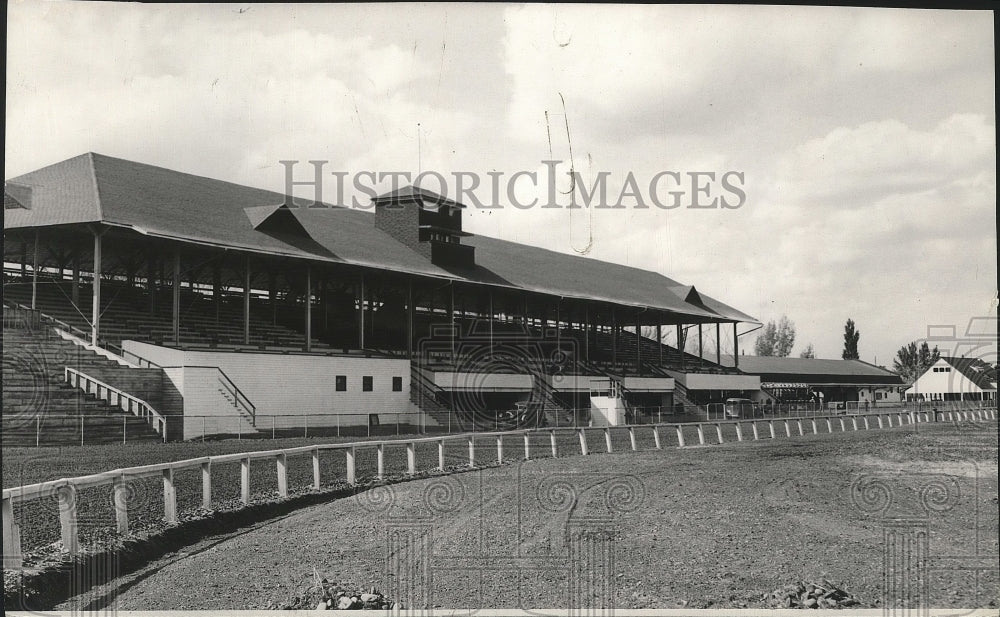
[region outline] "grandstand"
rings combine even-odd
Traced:
[[[200,437],[196,416],[231,417],[252,434],[257,414],[315,414],[320,423],[342,413],[347,422],[369,422],[379,413],[422,415],[420,426],[434,425],[449,415],[471,424],[536,425],[570,419],[600,425],[624,421],[594,401],[611,399],[613,410],[704,403],[759,390],[760,380],[720,361],[723,330],[730,331],[738,359],[739,324],[757,324],[755,318],[661,274],[463,232],[462,204],[412,186],[374,198],[374,214],[326,203],[302,208],[281,194],[97,154],[89,153],[8,180],[5,185],[4,258],[4,422],[36,418],[56,408],[38,403],[29,410],[9,403],[26,384],[9,349],[13,345],[62,345],[117,369],[79,364],[76,369],[126,395],[141,385],[143,399],[168,421],[168,439]],[[46,376],[45,396],[76,400],[77,414],[96,405],[107,415],[124,414],[64,384],[59,363]],[[697,355],[663,343],[669,330],[678,341],[696,337]],[[703,348],[707,333],[716,349]]]

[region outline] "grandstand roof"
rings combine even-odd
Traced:
[[[826,382],[832,380],[837,380],[845,383],[902,385],[902,379],[895,373],[860,360],[815,359],[809,358],[775,357],[740,355],[739,360],[739,369],[743,372],[760,376],[770,381]],[[724,366],[733,364],[733,356],[722,356]]]
[[[5,212],[4,229],[88,223],[101,223],[128,228],[145,235],[202,244],[299,258],[340,263],[476,283],[523,289],[546,294],[595,300],[680,313],[696,321],[737,321],[757,323],[755,318],[658,273],[478,235],[467,237],[464,242],[476,248],[476,266],[444,269],[376,227],[372,215],[342,206],[310,207],[281,207],[289,201],[283,194],[212,179],[94,153],[88,153],[8,180],[6,192],[21,197]],[[399,193],[452,202],[423,189],[404,188]],[[273,222],[283,233],[267,228]]]

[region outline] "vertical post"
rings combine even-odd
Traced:
[[[75,487],[69,483],[58,488],[56,492],[59,503],[59,512],[62,547],[63,551],[71,555],[77,554],[79,550],[77,519],[77,495]]]
[[[250,458],[248,456],[241,459],[241,500],[244,505],[248,505],[250,498]]]
[[[680,355],[681,371],[684,372],[685,368],[684,341],[683,328],[682,324],[676,324],[676,331],[677,345]]]
[[[39,230],[36,228],[34,232],[32,277],[31,296],[31,309],[37,309],[37,282],[39,266]]]
[[[610,453],[613,451],[612,447],[612,443],[610,431],[610,428],[605,428],[604,433],[606,445],[606,452]]]
[[[739,364],[739,355],[738,332],[738,326],[737,322],[733,322],[734,340],[734,368],[738,368]]]
[[[735,422],[735,427],[737,436],[737,440],[738,442],[742,442],[743,440],[742,429],[741,425],[739,421]]]
[[[699,423],[696,428],[697,428],[698,439],[699,441],[699,445],[705,445],[705,441],[704,430],[703,425]]]
[[[356,454],[355,447],[351,446],[345,450],[346,468],[347,482],[351,485],[356,484],[356,473],[355,456]]]
[[[380,480],[384,479],[384,444],[380,443],[377,447],[377,478]]]
[[[721,365],[721,332],[720,323],[716,322],[716,364]]]
[[[683,426],[677,425],[676,430],[678,441],[679,447],[685,447],[685,442],[682,427]]]
[[[117,530],[119,534],[127,534],[129,527],[127,504],[128,501],[126,480],[124,476],[119,476],[114,478],[113,483],[113,498],[116,516]]]
[[[550,433],[550,443],[552,455],[553,458],[557,458],[558,454],[557,449],[556,433],[553,429]]]
[[[181,264],[181,258],[179,246],[174,252],[172,282],[172,333],[174,344],[180,346],[179,333],[180,325],[179,321],[180,309]]]
[[[20,536],[20,530],[15,520],[11,499],[7,498],[2,500],[2,512],[0,516],[2,520],[3,564],[4,569],[13,569],[20,568],[22,563]]]
[[[212,477],[211,462],[207,461],[201,464],[202,484],[202,507],[205,509],[211,509],[212,501]]]
[[[312,448],[312,455],[313,479],[313,490],[319,490],[321,486],[320,463],[320,459],[319,448]],[[381,452],[381,445],[380,447],[380,454]]]
[[[523,436],[524,450],[524,459],[526,460],[530,459],[530,433],[526,431]]]
[[[771,440],[776,438],[774,424],[773,420],[769,420],[768,423],[770,436]]]
[[[757,423],[756,421],[752,421],[751,425],[752,427],[752,431],[754,441],[759,440],[759,432],[758,428]]]
[[[312,289],[311,268],[311,264],[306,264],[306,279],[304,299],[305,301],[305,352],[312,352]]]
[[[721,444],[724,442],[723,439],[723,435],[722,431],[721,424],[716,424],[716,428],[718,440],[718,443]]]
[[[588,446],[584,429],[580,428],[582,429],[578,429],[578,434],[580,445],[581,451],[581,455],[588,456]]]
[[[818,432],[817,423],[815,418],[811,418],[811,422],[813,433],[814,434],[818,434]]]
[[[497,441],[496,439],[497,447],[497,462],[502,464],[503,460],[503,434],[497,436]]]
[[[659,426],[653,425],[653,430],[655,449],[662,449],[661,440],[660,442]]]
[[[244,283],[243,312],[244,338],[244,345],[250,345],[250,317],[251,281],[250,258],[248,253],[245,260]]]
[[[408,474],[412,475],[416,473],[416,464],[415,445],[412,441],[406,444],[407,454],[407,462]]]
[[[791,430],[790,425],[788,419],[786,419],[782,422],[784,422],[786,437],[791,437]]]
[[[79,258],[75,248],[72,260],[72,272],[71,295],[71,301],[74,306],[79,306],[79,289],[80,277]]]
[[[703,349],[703,324],[699,323],[698,327],[699,345],[698,343],[699,357],[702,360],[704,356]]]
[[[364,349],[365,345],[365,298],[366,294],[364,273],[361,273],[357,287],[358,309],[358,318],[357,322],[358,328],[358,343],[359,349]]]
[[[634,427],[630,425],[629,430],[630,443],[632,451],[637,451],[637,444]]]
[[[407,286],[407,316],[406,329],[407,343],[406,347],[407,353],[407,357],[413,358],[413,348],[414,306],[414,302],[413,283],[412,279],[408,279]]]
[[[164,520],[168,523],[175,523],[177,519],[176,492],[174,484],[173,473],[172,467],[162,470],[164,503]]]
[[[444,452],[445,448],[445,440],[441,439],[438,443],[438,466],[439,470],[444,471],[445,467],[445,456]]]
[[[94,234],[93,271],[91,331],[91,344],[95,346],[98,344],[100,329],[101,276],[102,264],[102,232],[95,229]]]
[[[475,444],[474,435],[470,434],[468,438],[468,449],[469,463],[470,467],[475,467]]]
[[[642,374],[641,369],[642,365],[641,358],[641,337],[640,314],[638,307],[635,313],[635,326],[636,348],[635,350],[636,354],[636,365],[638,374]]]
[[[287,462],[286,455],[283,451],[276,456],[276,466],[277,482],[279,497],[284,498],[288,498],[287,475]]]
[[[658,360],[659,366],[663,366],[663,356],[662,333],[662,325],[658,322],[656,326],[657,347],[658,351]]]

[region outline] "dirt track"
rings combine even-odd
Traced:
[[[310,584],[314,566],[323,577],[374,587],[410,604],[459,608],[508,607],[562,607],[612,602],[617,607],[647,608],[763,606],[761,595],[788,583],[826,578],[842,584],[870,607],[880,605],[885,521],[921,515],[928,526],[931,567],[928,582],[932,607],[996,607],[1000,591],[995,560],[998,550],[996,430],[921,425],[918,432],[905,429],[646,452],[535,460],[441,478],[414,481],[309,508],[247,530],[206,540],[58,608],[79,608],[117,588],[119,610],[250,609],[278,606]],[[433,529],[433,555],[424,552],[431,570],[409,575],[386,556],[406,552],[388,541],[391,529],[422,524]],[[611,561],[586,550],[568,558],[574,528],[615,528]],[[597,599],[571,595],[574,567]],[[955,565],[991,562],[994,569],[974,574]],[[855,490],[865,479],[881,482],[888,492],[871,483],[864,495]],[[935,562],[941,556],[960,556],[958,560]]]

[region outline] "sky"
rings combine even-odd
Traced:
[[[8,3],[5,179],[90,151],[276,191],[285,191],[285,160],[302,161],[292,169],[299,182],[313,178],[308,160],[324,160],[324,200],[338,203],[336,171],[347,175],[344,204],[368,201],[351,183],[363,172],[438,172],[446,178],[444,188],[429,174],[419,186],[456,198],[455,171],[480,177],[483,209],[471,204],[462,223],[472,232],[660,272],[767,322],[787,315],[797,328],[794,356],[812,342],[818,358],[840,358],[846,319],[857,322],[861,359],[890,366],[897,348],[930,335],[942,349],[965,341],[971,319],[974,341],[996,329],[997,291],[995,75],[993,16],[991,12],[833,7],[453,5],[158,5],[27,1]],[[606,207],[566,207],[603,177],[607,187]],[[741,350],[750,354],[756,332],[740,337]],[[294,193],[312,198],[312,187],[299,186]],[[489,173],[501,187],[494,200]],[[372,188],[388,191],[390,176]]]

